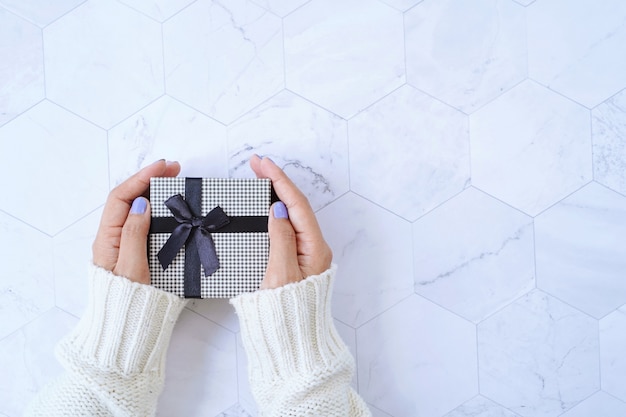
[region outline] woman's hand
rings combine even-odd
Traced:
[[[307,199],[279,167],[268,158],[261,158],[255,155],[250,160],[251,167],[259,178],[271,178],[275,190],[281,202],[275,203],[270,210],[268,227],[271,244],[268,265],[261,289],[276,288],[289,283],[300,281],[308,276],[320,274],[329,268],[332,260],[332,252],[324,240],[313,211]],[[180,171],[180,165],[176,162],[167,162],[160,160],[144,168],[111,191],[106,203],[98,232],[93,245],[93,260],[94,264],[133,281],[145,284],[150,283],[146,241],[150,223],[150,205],[145,195],[148,190],[150,177],[175,177]]]
[[[280,168],[270,158],[264,158],[254,155],[250,161],[251,167],[259,178],[270,178],[277,194],[281,201],[274,204],[270,210],[268,227],[270,242],[270,251],[268,265],[261,289],[277,288],[286,284],[299,281],[311,275],[317,275],[325,271],[330,267],[332,260],[332,252],[323,237],[314,213],[307,199]]]
[[[150,284],[150,277],[147,256],[147,239],[150,223],[150,204],[146,197],[151,177],[175,177],[180,171],[180,165],[176,162],[167,162],[162,159],[144,168],[116,187],[111,191],[106,202],[97,234],[92,247],[94,264],[112,272],[115,274],[143,284]]]

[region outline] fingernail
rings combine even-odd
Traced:
[[[145,213],[147,205],[146,199],[141,197],[137,197],[133,202],[131,206],[130,213],[133,214],[141,214]]]
[[[274,217],[278,219],[288,219],[288,212],[286,207],[284,203],[280,201],[279,201],[274,205],[273,209],[274,213]]]

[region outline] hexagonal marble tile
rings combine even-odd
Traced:
[[[0,8],[0,61],[2,65],[0,69],[0,79],[3,83],[0,93],[0,126],[18,115],[44,98],[45,91],[44,81],[43,50],[41,30],[32,24]]]
[[[383,0],[385,3],[403,12],[409,9],[419,3],[423,1],[424,0]]]
[[[4,339],[0,340],[0,367],[4,376],[0,380],[0,415],[13,416],[22,415],[24,409],[36,393],[47,383],[51,381],[62,372],[62,368],[55,358],[54,353],[54,347],[59,340],[74,327],[78,320],[74,317],[54,307],[44,314]],[[3,307],[7,305],[3,303]]]
[[[592,110],[592,135],[593,147],[594,179],[599,182],[621,193],[626,195],[626,90],[623,91],[598,106]]]
[[[602,391],[599,392],[591,396],[560,416],[561,417],[587,417],[591,416],[614,417],[622,417],[626,415],[626,404]]]
[[[98,209],[61,232],[53,238],[55,305],[73,315],[80,317],[85,309],[88,299],[88,266],[92,258],[92,253],[91,249],[93,241],[97,232],[102,212],[102,209]]]
[[[596,183],[591,183],[541,214],[535,220],[537,277],[537,286],[598,319],[626,303],[626,283],[623,278],[626,267],[626,247],[623,240],[626,235],[626,198]]]
[[[244,348],[240,333],[237,333],[237,363],[238,385],[238,391],[239,403],[246,412],[255,417],[258,415],[258,408],[256,402],[253,397],[249,383],[247,355]]]
[[[195,0],[119,0],[123,3],[147,15],[160,22],[162,22],[177,13],[185,7],[192,3]]]
[[[53,235],[101,205],[108,193],[107,166],[107,148],[105,132],[88,122],[47,101],[43,101],[32,109],[0,128],[0,155],[11,155],[0,166],[0,187],[6,195],[11,195],[11,199],[3,199],[0,208],[48,234]],[[81,155],[67,163],[69,155]]]
[[[378,408],[395,416],[421,415],[426,416],[441,416],[478,394],[475,326],[417,295],[413,295],[357,329],[359,391],[364,399]],[[387,272],[385,278],[394,276]]]
[[[444,416],[445,417],[518,417],[519,415],[497,404],[491,400],[480,395],[478,395]]]
[[[349,186],[347,129],[345,121],[333,114],[287,91],[283,91],[249,113],[231,125],[228,130],[230,173],[231,177],[255,177],[247,162],[254,153],[270,158],[281,167],[302,190],[309,199],[314,209],[319,209],[348,191]]]
[[[626,83],[626,61],[622,59],[623,46],[626,42],[626,27],[623,22],[626,17],[626,3],[620,0],[608,0],[599,3],[593,0],[582,0],[574,2],[567,0],[541,0],[528,7],[528,56],[529,76],[541,83],[588,107],[593,107],[622,89]]]
[[[591,146],[589,112],[581,106],[554,93],[531,81],[525,81],[470,116],[470,126],[472,173],[472,184],[523,211],[534,216],[590,181],[592,176]]]
[[[533,223],[531,218],[475,189],[470,188],[419,220],[413,225],[413,244],[416,292],[470,320],[478,322],[534,288],[535,274],[533,235]]]
[[[295,10],[300,7],[311,0],[253,0],[255,3],[281,17],[284,17]]]
[[[18,0],[0,0],[0,5],[12,11],[22,17],[32,22],[41,27],[43,27],[47,25],[87,0],[56,0],[52,2],[45,0],[32,0],[28,1]]]
[[[54,306],[54,272],[52,268],[52,246],[51,241],[48,237],[31,227],[0,211],[0,234],[3,244],[0,253],[0,261],[4,267],[0,282],[0,339],[10,334]]]
[[[346,0],[339,2],[331,0],[313,0],[284,19],[285,41],[284,39],[286,84],[289,89],[346,118],[351,116],[402,85],[405,80],[402,14],[381,2],[373,0]]]
[[[372,417],[394,417],[389,414],[375,407],[370,404],[368,404],[368,408],[369,408],[372,414]]]
[[[403,86],[353,118],[349,122],[351,190],[412,221],[460,192],[469,184],[470,176],[468,124],[467,117],[456,110],[409,86]]]
[[[216,416],[217,417],[252,417],[245,409],[241,404],[236,404],[225,411]]]
[[[162,158],[179,161],[181,165],[181,176],[194,177],[212,177],[223,178],[228,176],[226,153],[226,128],[221,124],[178,101],[168,96],[164,96],[116,126],[109,131],[109,152],[111,184],[116,186],[144,166]]]
[[[238,318],[233,307],[230,304],[228,299],[211,298],[213,299],[189,299],[188,301],[187,308],[233,332],[239,332],[240,328]]]
[[[406,31],[407,79],[409,83],[455,107],[467,113],[472,112],[523,80],[527,71],[527,58],[524,8],[508,0],[482,0],[469,3],[458,0],[425,0],[405,14]]]
[[[224,123],[228,123],[278,92],[284,85],[282,30],[280,19],[250,1],[242,0],[223,2],[207,0],[199,0],[163,24],[164,41],[166,92]]]
[[[319,212],[318,219],[326,240],[334,252],[334,261],[339,267],[334,286],[332,307],[334,317],[355,328],[361,325],[413,293],[411,232],[409,223],[352,193],[348,193]]]
[[[478,354],[481,394],[523,416],[534,417],[557,417],[599,389],[600,381],[598,358],[599,346],[596,321],[556,299],[538,290],[534,290],[478,325]]]
[[[157,416],[171,416],[175,415],[196,416],[217,415],[237,402],[237,358],[235,334],[188,310],[184,309],[180,316],[173,333],[166,363],[166,377],[164,390],[159,399]]]
[[[105,128],[109,128],[163,94],[163,62],[161,28],[157,22],[117,2],[107,1],[88,1],[44,29],[46,89],[47,98]],[[110,16],[115,16],[115,30],[111,29]]]
[[[600,331],[600,355],[602,386],[603,390],[617,397],[623,401],[626,401],[626,357],[623,352],[626,352],[626,339],[624,336],[626,333],[626,306],[622,306],[621,308],[608,315],[601,320],[599,325]]]

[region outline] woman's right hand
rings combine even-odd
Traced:
[[[264,158],[254,155],[250,160],[250,165],[258,178],[270,178],[280,201],[272,205],[269,216],[268,228],[270,243],[270,254],[265,276],[261,285],[261,289],[277,288],[287,284],[300,281],[309,276],[321,274],[330,267],[332,260],[332,251],[324,239],[314,213],[308,200],[281,169],[270,158]]]

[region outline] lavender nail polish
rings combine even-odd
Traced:
[[[286,207],[284,203],[280,201],[274,205],[273,209],[274,213],[274,217],[278,219],[288,219],[288,212]]]
[[[130,213],[133,214],[141,214],[145,213],[147,205],[146,199],[141,197],[137,197],[133,202],[131,206]]]

